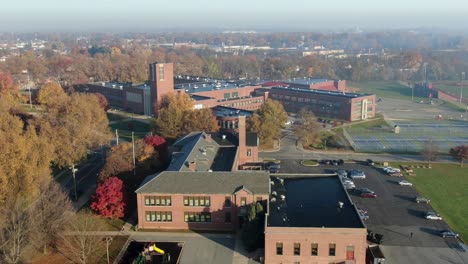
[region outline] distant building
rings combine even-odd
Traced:
[[[367,230],[358,213],[356,208],[349,197],[340,180],[337,176],[298,178],[278,175],[278,177],[272,177],[271,190],[266,219],[265,236],[265,263],[277,264],[282,263],[315,263],[319,264],[338,263],[365,263],[367,243]]]
[[[153,63],[149,65],[150,79],[148,83],[135,85],[131,83],[105,82],[98,82],[75,86],[75,90],[83,92],[101,93],[106,97],[112,107],[121,108],[127,111],[147,115],[157,115],[161,100],[164,95],[180,92],[189,94],[193,100],[194,109],[212,108],[222,129],[235,129],[236,116],[251,116],[250,111],[254,111],[260,108],[268,98],[280,101],[288,111],[298,111],[305,107],[314,112],[317,116],[333,118],[351,121],[367,119],[375,116],[376,107],[374,95],[350,93],[346,93],[346,81],[342,80],[315,79],[309,78],[297,78],[286,80],[253,84],[243,80],[226,80],[192,76],[173,76],[173,63]]]

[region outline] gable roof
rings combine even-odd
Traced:
[[[148,176],[135,192],[138,193],[151,193],[174,194],[231,194],[243,189],[255,194],[269,194],[269,172],[263,172],[246,171],[238,172],[192,172],[166,171],[154,175]]]

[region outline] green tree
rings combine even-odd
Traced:
[[[274,140],[279,139],[281,135],[281,129],[285,126],[288,116],[281,103],[270,99],[268,99],[265,103],[254,115],[249,121],[249,127],[250,131],[255,132],[259,135],[260,145],[264,147],[272,144]]]
[[[243,226],[242,231],[242,240],[246,248],[249,252],[254,250],[262,245],[263,240],[264,236],[263,234],[264,230],[265,213],[262,204],[259,202],[250,204],[247,208],[248,213],[245,217]]]

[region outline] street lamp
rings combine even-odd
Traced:
[[[112,237],[107,236],[105,239],[106,241],[106,246],[107,258],[107,262],[108,264],[110,263],[109,256],[109,242],[113,241],[112,240]]]
[[[71,168],[70,166],[71,172],[72,170],[72,175],[74,183],[74,193],[75,201],[77,201],[77,196],[76,181],[76,175],[75,173],[79,170],[77,169],[76,169],[74,164],[73,163]]]

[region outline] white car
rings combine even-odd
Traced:
[[[442,220],[442,217],[434,212],[427,212],[425,216],[426,219],[431,220]]]
[[[399,185],[406,186],[410,186],[414,185],[410,182],[405,180],[402,180],[398,182]]]
[[[401,172],[401,170],[396,168],[390,167],[384,167],[383,170],[388,173],[390,174],[391,173]]]

